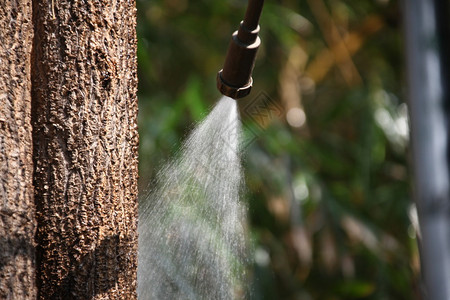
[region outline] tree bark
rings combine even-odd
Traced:
[[[32,133],[30,116],[31,106],[31,83],[30,72],[31,50],[33,35],[31,1],[27,0],[3,0],[0,5],[0,152],[0,299],[35,299],[36,295],[35,278],[35,266],[34,237],[36,225],[34,211],[32,177],[33,170],[32,159]]]
[[[135,4],[133,0],[35,0],[33,9],[35,30],[32,84],[33,107],[32,116],[35,172],[34,179],[38,228],[37,235],[37,279],[39,299],[136,299],[137,245],[137,177],[138,165],[137,100],[136,96],[137,84],[136,38],[135,34],[136,18]]]

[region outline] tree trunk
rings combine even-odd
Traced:
[[[136,38],[135,34],[136,14],[134,1],[122,0],[113,1],[99,0],[35,0],[33,6],[35,31],[33,65],[33,105],[32,116],[35,172],[34,179],[38,228],[37,235],[37,279],[39,299],[136,299],[137,244],[137,177],[138,165],[137,100],[136,96],[137,84]]]
[[[423,299],[442,300],[450,300],[450,145],[450,134],[449,130],[450,114],[450,43],[448,39],[450,32],[450,24],[448,20],[450,9],[450,3],[446,1],[436,0],[431,1],[416,0],[404,2],[406,42],[409,91],[409,108],[411,124],[412,155],[415,181],[414,188],[420,227],[420,245],[421,269],[423,284],[422,294]]]
[[[0,152],[0,299],[35,299],[36,295],[35,280],[35,268],[34,237],[36,225],[34,211],[32,177],[33,168],[32,161],[32,135],[30,115],[31,107],[31,90],[30,71],[31,49],[33,34],[31,0],[3,0],[0,5]]]

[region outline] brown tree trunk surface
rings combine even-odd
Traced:
[[[34,211],[32,177],[33,172],[32,157],[32,133],[30,116],[31,106],[31,90],[30,71],[31,49],[33,36],[31,0],[2,0],[0,6],[0,152],[0,299],[35,299],[36,295],[35,278],[35,266],[34,237],[36,225]]]
[[[35,32],[33,61],[32,90],[33,101],[32,114],[35,173],[34,180],[38,227],[36,238],[37,244],[37,279],[39,299],[136,299],[137,243],[137,154],[138,148],[137,111],[136,13],[134,0],[35,0],[33,10]]]

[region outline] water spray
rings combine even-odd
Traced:
[[[207,117],[200,123],[184,142],[179,155],[168,161],[158,173],[156,182],[149,195],[141,201],[139,210],[138,299],[212,299],[223,300],[244,298],[249,292],[247,281],[246,269],[249,263],[245,238],[246,207],[240,198],[241,184],[243,180],[240,159],[239,137],[241,130],[237,102],[233,100],[244,97],[250,93],[253,81],[251,77],[257,50],[261,42],[258,36],[263,0],[249,0],[246,14],[238,29],[232,36],[224,66],[217,76],[217,85],[220,92],[224,95]]]
[[[251,91],[253,80],[251,76],[255,61],[257,51],[261,43],[261,41],[258,35],[260,29],[259,25],[259,21],[263,6],[265,0],[249,0],[245,16],[243,21],[241,21],[239,29],[233,33],[229,46],[223,69],[218,72],[217,77],[217,89],[224,95],[236,99],[247,96]]]

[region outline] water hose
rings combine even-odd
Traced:
[[[265,0],[249,0],[244,19],[240,24],[239,29],[233,33],[229,46],[223,69],[218,72],[217,77],[217,88],[222,94],[235,99],[241,98],[247,96],[251,91],[253,80],[251,76],[254,66],[257,51],[261,43],[261,41],[258,35],[260,29],[259,25],[259,21],[263,6]]]

